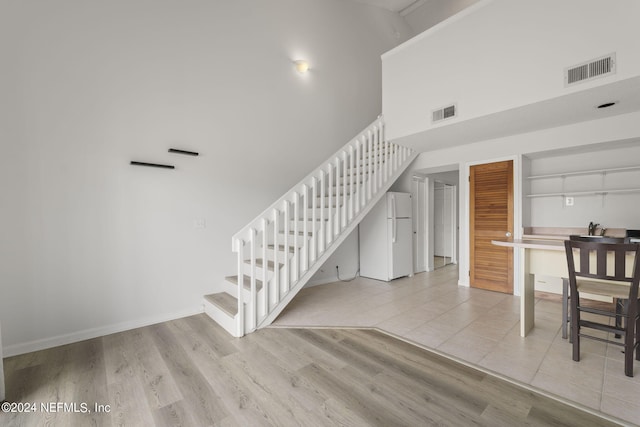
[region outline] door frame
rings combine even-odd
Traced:
[[[464,217],[460,225],[465,228],[459,232],[460,251],[465,254],[464,259],[460,258],[460,270],[459,285],[469,287],[470,263],[470,172],[471,166],[513,160],[513,224],[514,228],[513,239],[522,239],[522,155],[512,155],[468,162],[464,163],[464,173],[465,177],[460,183],[464,197],[460,197],[461,204],[464,203],[464,209],[461,205],[461,212],[464,212]],[[514,247],[513,266],[513,281],[514,285],[513,296],[520,296],[521,291],[517,285],[520,274],[520,249]]]
[[[430,180],[427,177],[415,175],[412,178],[412,199],[414,206],[414,215],[413,222],[416,227],[413,241],[414,259],[414,273],[433,271],[433,262],[429,263],[429,259],[430,249],[428,243],[428,209],[430,204],[428,200],[429,193],[428,188]],[[420,253],[419,247],[422,248],[423,258],[422,260],[417,259]]]
[[[430,224],[431,229],[435,235],[435,210],[438,206],[438,203],[436,202],[435,193],[438,189],[436,184],[441,184],[443,185],[442,189],[445,194],[448,190],[450,193],[450,204],[448,207],[450,210],[450,216],[449,220],[451,225],[451,234],[444,239],[450,239],[451,256],[451,260],[450,264],[458,264],[457,244],[458,238],[458,204],[457,200],[458,194],[458,185],[454,184],[449,184],[438,180],[434,180],[433,191],[434,195],[433,200],[433,219]],[[435,236],[434,239],[433,251],[435,256]],[[447,199],[443,197],[443,202]],[[443,208],[447,207],[443,204]]]

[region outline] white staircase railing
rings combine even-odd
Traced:
[[[384,137],[384,122],[379,118],[367,128],[338,151],[232,237],[232,250],[237,253],[237,275],[238,291],[237,295],[236,336],[241,336],[273,321],[283,308],[322,265],[336,246],[340,244],[417,155],[413,150],[386,141]],[[249,288],[246,296],[244,291],[245,282]]]

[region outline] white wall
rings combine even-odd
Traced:
[[[583,175],[530,180],[528,194],[545,194],[563,192],[578,192],[623,189],[638,189],[636,193],[610,193],[605,196],[592,194],[574,196],[574,206],[566,206],[562,196],[530,198],[530,221],[524,225],[540,227],[582,227],[586,229],[589,222],[595,222],[606,228],[627,228],[636,229],[640,228],[640,216],[637,211],[640,206],[640,169],[623,172],[611,172],[603,174]],[[530,176],[625,167],[640,167],[640,139],[635,145],[616,148],[612,146],[608,148],[602,147],[596,151],[581,153],[572,153],[531,159]]]
[[[313,286],[335,282],[339,280],[349,280],[355,277],[359,272],[359,228],[357,226],[346,239],[327,260],[314,276],[310,280],[305,287]],[[335,266],[340,267],[337,271]],[[338,271],[340,278],[338,278]]]
[[[235,263],[229,237],[374,119],[381,110],[380,54],[407,38],[410,30],[398,15],[361,4],[336,0],[294,0],[174,1],[120,0],[99,2],[27,0],[0,4],[0,25],[3,60],[0,82],[0,130],[2,153],[0,160],[0,236],[0,312],[5,356],[200,311],[203,294],[213,292],[225,275],[233,274]],[[131,159],[176,164],[174,171],[129,166]],[[309,60],[312,70],[305,76],[295,73],[291,61],[301,58]],[[197,159],[167,154],[169,146],[200,151]],[[205,220],[205,229],[195,229],[193,220]]]
[[[535,103],[640,75],[640,53],[636,42],[640,37],[640,26],[636,25],[640,12],[640,2],[633,0],[609,2],[598,0],[527,0],[523,1],[501,0],[483,0],[421,34],[383,56],[383,111],[387,125],[387,136],[391,139],[414,134],[437,127]],[[615,52],[617,60],[617,71],[615,75],[565,88],[563,75],[565,68]],[[458,117],[449,121],[435,124],[431,124],[431,111],[452,104],[457,103]]]

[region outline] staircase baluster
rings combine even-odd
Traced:
[[[260,315],[260,320],[268,314],[268,285],[267,270],[265,267],[263,270],[262,286],[263,306],[263,313],[261,317]],[[269,222],[267,218],[263,218],[262,237],[262,252],[263,262],[266,263],[268,262],[268,230]],[[277,265],[274,260],[274,273]]]
[[[396,145],[396,149],[394,153],[394,159],[395,157],[394,166],[394,172],[397,170],[400,164],[401,152],[401,150]]]
[[[293,195],[294,199],[293,211],[294,223],[294,229],[293,238],[294,244],[293,271],[293,276],[292,280],[297,281],[299,277],[300,262],[299,257],[299,246],[298,242],[299,238],[299,220],[298,222],[299,214],[299,193],[295,191]]]
[[[255,228],[252,228],[250,232],[249,247],[251,262],[251,310],[249,313],[250,318],[249,323],[251,330],[255,330],[258,323],[258,295],[256,285],[256,278],[259,274],[256,272],[257,260],[256,256],[257,232]],[[267,269],[266,260],[262,259],[262,269]],[[244,291],[244,283],[242,283],[239,290]]]
[[[348,178],[345,174],[345,178],[343,181],[343,185],[341,190],[343,194],[343,205],[341,209],[341,212],[343,216],[342,228],[340,231],[346,227],[348,223],[348,209],[347,192]],[[348,173],[349,179],[353,171],[348,168],[347,153],[346,151],[342,151],[342,160],[343,170]]]
[[[236,321],[236,325],[239,336],[243,336],[245,333],[245,325],[244,321],[245,317],[244,309],[243,294],[241,291],[243,290],[244,276],[244,242],[241,238],[236,240],[237,260],[238,286],[238,293],[237,297],[238,303],[238,308]]]
[[[362,157],[362,174],[360,177],[360,182],[358,187],[359,189],[359,196],[358,198],[360,202],[361,208],[364,208],[366,204],[366,166],[367,168],[366,161],[366,137],[363,135],[358,141],[358,146],[360,149]]]
[[[336,184],[337,182],[336,188],[335,203],[336,229],[331,231],[332,239],[333,241],[341,228],[340,202],[339,204],[340,199],[338,189],[340,185],[338,184],[339,182],[344,183],[345,178],[343,170],[341,177],[340,160],[337,156],[335,160],[336,164]]]
[[[354,205],[354,151],[353,146],[350,146],[349,149],[350,174],[349,201],[349,223],[351,223],[355,212]],[[345,188],[346,191],[346,185]]]
[[[284,260],[283,280],[282,281],[283,290],[285,293],[289,290],[290,278],[290,256],[289,245],[290,217],[289,212],[290,210],[289,201],[285,199],[283,212],[284,216],[283,220],[284,226],[284,245],[286,253]]]
[[[377,159],[379,138],[378,137],[379,135],[377,126],[374,126],[373,133],[373,156],[372,163],[375,173],[373,181],[373,192],[374,194],[378,192],[379,184],[379,175],[377,167]]]
[[[273,224],[274,258],[274,265],[279,266],[278,257],[280,245],[279,244],[278,237],[280,229],[280,211],[277,209],[273,209]],[[280,302],[280,290],[279,286],[280,271],[279,267],[275,267],[272,282],[273,303],[276,305]],[[285,246],[284,255],[286,259],[287,253],[288,255],[288,250]],[[264,283],[263,286],[267,286]]]
[[[356,145],[356,186],[355,184],[356,189],[354,193],[353,191],[350,197],[355,198],[355,214],[357,215],[360,211],[361,206],[360,199],[361,199],[360,194],[361,193],[360,188],[359,180],[361,179],[361,162],[362,164],[360,145],[359,139],[356,139],[355,143]]]
[[[324,229],[324,221],[326,200],[326,196],[325,173],[323,169],[320,172],[320,217],[319,215],[320,225],[315,221],[317,220],[316,213],[316,209],[313,210],[313,224],[314,236],[319,227],[319,230],[317,240],[314,240],[314,249],[317,248],[317,253],[319,257],[325,250],[325,236],[323,235]],[[314,185],[316,185],[315,180],[314,176]],[[330,189],[326,191],[331,191]]]
[[[317,244],[318,238],[316,228],[315,226],[317,218],[317,213],[318,203],[321,207],[323,203],[322,197],[318,198],[318,186],[316,177],[312,177],[311,213],[312,221],[312,242],[311,246],[312,256],[312,260],[316,260],[319,255],[319,252],[317,248]]]
[[[382,151],[382,157],[383,165],[381,165],[381,169],[383,173],[383,182],[386,183],[388,179],[388,160],[387,156],[388,148],[388,142],[383,140],[382,143],[383,150]]]
[[[303,219],[302,217],[303,225],[303,234],[305,237],[303,241],[303,258],[302,271],[307,271],[309,266],[309,255],[311,243],[314,241],[315,235],[312,227],[312,234],[309,239],[308,226],[308,207],[309,187],[305,184],[303,184],[303,200],[302,205]]]
[[[372,194],[372,165],[371,161],[372,153],[372,135],[371,130],[367,130],[367,152],[368,156],[367,161],[368,165],[367,184],[367,201],[371,200]]]
[[[323,230],[323,234],[325,234],[327,242],[327,246],[333,242],[333,211],[332,207],[333,201],[333,197],[332,195],[334,186],[333,185],[334,173],[333,166],[330,162],[328,165],[329,187],[330,190],[328,194],[329,194],[327,206],[327,216],[328,222],[327,226],[328,230],[328,237],[326,234],[327,232]],[[338,184],[338,178],[336,175],[335,185],[337,188]]]

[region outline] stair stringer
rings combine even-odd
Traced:
[[[400,176],[420,153],[412,152],[402,165],[391,176],[386,183],[382,185],[367,203],[353,219],[351,223],[342,229],[341,233],[331,243],[325,250],[288,290],[288,291],[272,309],[268,315],[258,324],[256,330],[270,325],[291,301],[296,295],[309,281],[351,233],[355,229],[368,213],[385,194]],[[252,330],[246,330],[248,334]]]

